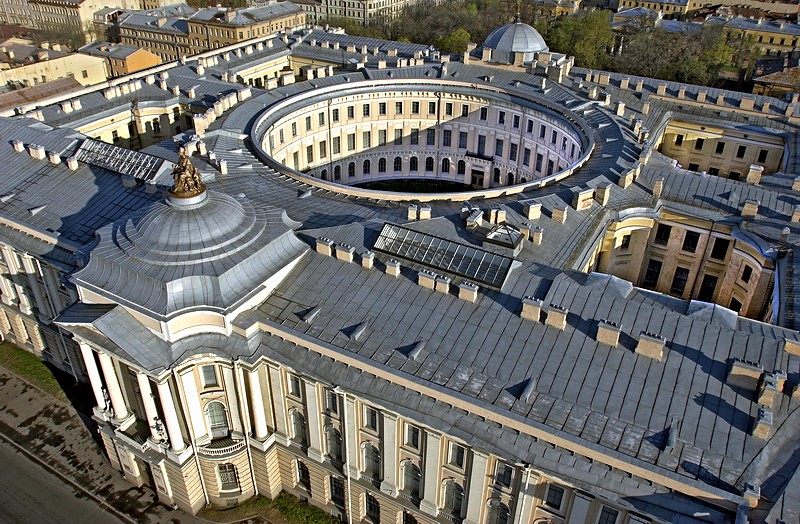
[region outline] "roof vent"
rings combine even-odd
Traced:
[[[421,353],[425,347],[425,341],[424,339],[417,342],[412,348],[408,354],[408,357],[414,359],[412,360],[417,360]]]
[[[43,205],[32,208],[28,210],[31,215],[34,216],[45,209],[48,206],[44,205]]]
[[[538,382],[535,378],[531,377],[533,378],[528,379],[527,383],[521,394],[519,398],[526,403],[530,402],[532,396],[536,389]]]
[[[302,321],[308,324],[313,323],[313,322],[319,314],[321,310],[320,306],[316,306],[311,309],[301,316]]]
[[[4,195],[0,196],[0,202],[5,203],[6,203],[16,196],[16,193],[11,193]]]
[[[663,351],[666,343],[666,339],[660,335],[642,331],[640,335],[638,343],[635,352],[644,356],[660,361],[663,359]]]
[[[365,321],[356,326],[354,330],[350,336],[351,340],[358,342],[365,333],[369,322]]]

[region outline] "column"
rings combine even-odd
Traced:
[[[2,289],[2,300],[5,304],[10,306],[15,304],[15,300],[17,299],[16,290],[13,284],[5,274],[0,276],[0,289]]]
[[[189,413],[189,422],[193,430],[196,443],[206,443],[210,440],[203,415],[193,371],[189,370],[180,376],[183,387],[183,392],[187,405]]]
[[[224,385],[231,421],[232,431],[239,434],[242,434],[242,423],[240,415],[233,369],[226,367],[222,367]]]
[[[480,451],[472,450],[472,464],[468,487],[467,500],[467,511],[465,523],[470,524],[477,524],[481,522],[481,513],[484,506],[484,492],[487,476],[488,455]]]
[[[573,498],[573,502],[569,513],[569,517],[567,521],[568,524],[584,524],[588,516],[592,500],[591,496],[585,493],[576,491]]]
[[[321,430],[321,422],[319,400],[315,383],[308,381],[304,381],[304,385],[308,420],[308,429],[310,438],[309,447],[307,453],[310,458],[319,462],[323,461]]]
[[[522,472],[523,476],[522,481],[520,484],[520,488],[517,498],[516,508],[513,522],[522,523],[526,523],[530,522],[535,504],[535,498],[534,493],[540,477],[532,472],[527,468]]]
[[[34,260],[28,255],[22,255],[21,257],[22,265],[29,283],[35,304],[40,316],[44,318],[49,317],[48,313],[49,309],[44,299],[41,287],[36,277],[37,273]]]
[[[117,421],[123,420],[128,417],[128,412],[113,362],[111,358],[107,353],[99,352],[99,358],[108,393],[114,410],[114,416]]]
[[[79,343],[79,345],[90,382],[97,404],[97,408],[102,411],[106,409],[105,400],[103,393],[103,385],[94,356],[94,352],[91,347],[84,343]]]
[[[393,496],[397,493],[397,454],[398,444],[397,440],[398,428],[398,417],[391,413],[383,412],[383,458],[382,462],[383,468],[383,481],[381,485],[381,490]]]
[[[253,432],[254,439],[262,440],[268,436],[268,428],[262,391],[259,376],[258,367],[253,371],[246,371],[250,393],[250,402],[254,425]]]
[[[275,418],[275,422],[276,432],[280,434],[285,438],[289,438],[289,430],[288,432],[286,405],[284,398],[282,387],[282,382],[279,368],[268,367],[270,392],[271,392],[273,404],[273,410]]]
[[[155,421],[158,417],[158,413],[151,387],[150,381],[147,375],[141,372],[137,372],[137,377],[140,393],[142,397],[144,407],[146,416],[146,420],[151,432],[151,438],[154,442],[158,442],[161,440],[161,436],[155,426]]]
[[[356,479],[360,478],[360,474],[358,464],[359,446],[357,438],[357,423],[355,403],[355,398],[351,395],[344,395],[345,422],[344,427],[345,434],[343,435],[345,446],[347,467],[350,476]]]
[[[169,380],[157,384],[158,391],[163,414],[169,440],[172,451],[179,453],[186,448],[182,435],[179,421],[172,394],[169,385]]]
[[[439,489],[440,455],[441,437],[426,431],[423,482],[423,497],[420,503],[420,509],[425,513],[435,517],[438,513],[437,496]]]
[[[45,280],[47,285],[46,286],[48,292],[57,311],[53,313],[56,314],[65,308],[64,302],[59,292],[58,276],[55,270],[50,267],[44,266],[42,268]]]

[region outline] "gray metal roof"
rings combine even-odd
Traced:
[[[488,35],[483,45],[485,47],[503,53],[521,53],[525,54],[543,51],[548,51],[548,47],[539,32],[531,26],[523,23],[518,19],[514,23],[508,24],[498,28]]]

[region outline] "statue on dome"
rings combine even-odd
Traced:
[[[173,174],[174,185],[170,190],[170,195],[174,197],[183,198],[190,198],[201,194],[205,191],[206,187],[202,180],[199,172],[192,164],[184,149],[181,147],[178,163],[174,165],[172,174]]]

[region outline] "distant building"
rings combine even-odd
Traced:
[[[13,44],[0,47],[0,86],[27,87],[45,83],[54,80],[67,77],[72,77],[83,85],[90,85],[105,81],[107,77],[103,59],[76,53],[70,53],[63,51],[57,46],[42,48],[24,44]]]
[[[418,0],[366,0],[360,1],[336,0],[288,0],[300,7],[306,14],[308,23],[316,23],[328,19],[349,19],[365,24],[378,19],[392,19],[398,16],[406,6],[415,4]]]
[[[742,46],[749,49],[751,57],[765,56],[770,57],[784,57],[798,50],[798,43],[800,39],[800,24],[786,22],[768,21],[761,19],[753,19],[738,17],[730,19],[719,17],[709,17],[705,24],[722,24],[723,29],[728,36],[729,44],[736,49]],[[743,63],[743,68],[749,65],[750,56]]]
[[[116,77],[158,65],[161,63],[161,59],[156,55],[145,49],[120,44],[116,44],[105,42],[95,42],[80,49],[83,54],[105,58],[107,71],[109,77]]]

